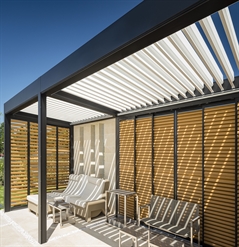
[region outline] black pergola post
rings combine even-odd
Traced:
[[[4,210],[5,212],[9,212],[11,209],[11,119],[9,115],[5,114],[4,128],[5,132],[4,139],[4,151],[5,149],[4,157],[5,155],[4,162]]]
[[[46,123],[46,95],[44,94],[39,93],[38,96],[38,184],[39,188],[38,197],[38,215],[39,213],[38,220],[38,241],[41,245],[47,241],[47,221],[46,200]]]

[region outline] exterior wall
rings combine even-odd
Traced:
[[[119,184],[121,189],[135,190],[139,196],[139,204],[147,204],[151,194],[197,203],[200,205],[201,225],[202,238],[205,246],[238,246],[239,225],[238,208],[239,189],[238,184],[238,136],[238,104],[236,100],[223,103],[211,104],[200,107],[194,107],[144,116],[139,116],[134,119],[120,120],[120,127],[119,171],[120,179]],[[130,202],[128,216],[134,215],[134,205]],[[143,211],[141,217],[146,215]]]
[[[115,179],[116,169],[115,151],[116,149],[116,126],[115,119],[111,119],[90,123],[74,126],[74,174],[86,174],[95,177],[101,177],[110,181],[110,189],[115,188],[116,178]],[[113,198],[110,198],[110,203],[109,203],[111,211],[114,210],[114,202]]]

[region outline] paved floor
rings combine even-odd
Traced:
[[[53,223],[52,218],[48,218],[47,222],[48,232],[48,242],[42,245],[38,244],[38,217],[34,214],[28,211],[28,209],[22,209],[5,213],[0,209],[0,246],[5,247],[9,246],[14,247],[43,246],[80,246],[84,247],[95,246],[110,246],[114,247],[119,246],[118,239],[119,234],[119,229],[115,227],[105,223],[105,218],[103,215],[94,219],[91,223],[87,223],[78,217],[75,224],[70,224],[74,221],[71,218],[69,223],[65,223],[61,229],[58,223]],[[123,235],[122,241],[123,245],[121,246],[131,246],[131,242],[129,238]],[[140,246],[144,247],[146,246],[146,242],[142,242]]]

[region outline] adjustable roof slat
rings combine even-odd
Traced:
[[[225,32],[227,36],[228,41],[230,45],[234,58],[238,68],[239,70],[239,47],[235,31],[233,23],[231,17],[228,7],[226,7],[218,12],[224,28]]]
[[[190,80],[190,81],[195,87],[202,95],[204,94],[203,90],[204,84],[197,74],[195,72],[188,64],[182,56],[178,51],[166,37],[165,39],[161,40],[160,41],[156,43],[157,48],[160,49],[160,50],[181,73]]]
[[[149,78],[143,77],[144,76],[138,74],[138,71],[135,71],[134,67],[132,67],[131,63],[125,60],[121,60],[121,61],[116,63],[118,67],[119,67],[123,70],[126,77],[131,78],[132,82],[133,81],[136,86],[139,86],[144,90],[156,98],[156,101],[160,100],[160,101],[164,102],[164,98],[165,98],[170,101],[171,101],[170,95],[165,91],[164,90],[152,85],[152,82],[147,79]]]
[[[214,24],[212,19],[211,16],[209,16],[199,21],[200,24],[207,38],[223,69],[232,88],[235,88],[234,83],[233,85],[234,77],[234,73],[222,43]]]
[[[140,62],[142,75],[144,71],[145,76],[159,87],[166,91],[167,93],[173,97],[178,100],[178,97],[179,93],[182,97],[186,98],[186,92],[185,88],[181,87],[177,87],[177,82],[167,73],[160,67],[158,65],[158,67],[154,69],[153,64],[149,61],[143,61],[148,58],[143,54],[145,53],[141,53],[139,52],[132,55],[133,60],[132,61],[135,65]]]
[[[110,68],[107,68],[101,71],[101,75],[102,73],[104,77],[103,78],[108,81],[108,79],[115,83],[116,83],[122,87],[131,94],[135,97],[139,98],[139,99],[144,101],[146,105],[152,105],[152,97],[146,92],[140,88],[139,87],[135,87],[134,84],[127,80],[124,76],[124,75],[111,66]],[[97,76],[101,76],[99,72],[97,75]],[[106,77],[107,75],[107,79]]]
[[[148,59],[152,61],[152,65],[153,67],[154,63],[158,66],[159,66],[175,80],[176,80],[178,84],[179,84],[184,88],[193,96],[195,96],[194,94],[195,86],[191,84],[191,82],[175,67],[161,51],[157,48],[155,44],[152,45],[142,50],[141,52],[145,54],[148,58]]]
[[[97,89],[97,85],[91,85],[90,81],[87,78],[82,80],[81,81],[74,84],[74,87],[77,89],[82,92],[90,93],[95,96],[99,98],[97,99],[109,100],[109,102],[111,102],[115,104],[117,104],[123,108],[129,109],[133,108],[137,108],[136,107],[132,107],[132,105],[125,101],[123,101],[117,96],[118,95],[114,96],[106,92],[105,89],[103,91],[102,88]],[[101,92],[99,95],[99,90],[101,90]],[[83,87],[83,91],[82,89]]]
[[[111,77],[110,77],[109,73],[106,72],[106,70],[102,71],[100,71],[100,72],[91,76],[91,80],[95,80],[99,81],[108,88],[110,89],[112,88],[117,92],[121,91],[119,92],[123,95],[130,98],[133,98],[134,101],[138,103],[142,106],[146,106],[148,104],[146,103],[151,104],[153,102],[149,101],[147,103],[147,99],[142,96],[138,93],[134,92],[126,83],[126,85],[121,82],[123,81],[117,80],[117,81]]]
[[[131,74],[128,68],[127,70],[127,64],[126,66],[124,65],[123,67],[122,63],[117,63],[115,64],[109,68],[107,69],[114,71],[115,75],[118,74],[118,75],[129,83],[131,84],[133,90],[137,91],[137,87],[138,88],[144,93],[144,95],[154,103],[157,104],[159,99],[162,102],[164,102],[164,100],[163,96],[155,92],[151,89],[145,86],[145,85],[140,79],[138,80],[131,75],[132,71]]]
[[[69,103],[49,97],[47,97],[47,117],[50,118],[55,118],[61,120],[69,119],[67,120],[71,122],[72,122],[76,121],[76,117],[77,115],[77,120],[84,120],[90,117],[95,117],[106,116],[104,115],[106,114],[82,107]],[[36,115],[38,114],[38,104],[37,102],[21,110],[24,112],[30,113]],[[56,110],[59,109],[61,110],[61,115],[58,114],[60,113]]]
[[[138,100],[131,97],[125,93],[116,89],[116,88],[105,83],[101,80],[98,80],[92,76],[91,76],[82,80],[82,82],[84,82],[89,85],[90,85],[96,89],[94,90],[102,90],[103,87],[104,89],[104,91],[107,95],[112,94],[112,96],[118,98],[124,102],[125,102],[128,104],[130,104],[136,107],[141,107],[141,102],[138,101]]]
[[[213,90],[212,88],[213,84],[213,79],[196,53],[182,32],[183,31],[179,31],[175,33],[171,35],[170,35],[169,39],[175,47],[181,54],[185,59],[191,67],[198,75],[199,76],[210,91],[212,94]]]
[[[64,89],[62,90],[69,93],[70,93],[79,97],[80,97],[84,98],[88,100],[89,99],[93,102],[106,106],[107,106],[121,112],[126,110],[126,108],[120,106],[114,103],[109,100],[108,102],[107,99],[99,98],[97,95],[91,94],[92,93],[85,90],[83,91],[82,87],[80,91],[75,88],[71,86]]]
[[[223,82],[223,75],[220,70],[210,51],[200,33],[198,29],[195,24],[193,24],[183,29],[183,32],[193,47],[196,51],[198,55],[202,60],[204,64],[215,80],[217,84],[221,90],[224,90],[222,86]]]
[[[149,87],[153,89],[154,88],[166,98],[169,100],[170,98],[170,96],[172,96],[176,99],[178,99],[178,92],[174,90],[167,85],[162,80],[162,78],[158,78],[149,70],[147,66],[145,66],[140,59],[140,57],[136,54],[132,54],[131,56],[126,59],[126,62],[131,65],[133,69],[139,73],[139,75],[142,79],[142,81],[147,83],[147,87],[149,84]]]

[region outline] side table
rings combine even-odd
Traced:
[[[106,191],[106,197],[105,210],[106,220],[108,223],[108,214],[107,210],[108,206],[107,204],[108,200],[108,193],[114,194],[114,195],[118,196],[118,208],[117,217],[119,214],[119,196],[123,196],[124,198],[124,218],[123,225],[125,228],[126,224],[126,220],[127,206],[126,201],[127,203],[127,198],[133,196],[136,198],[136,219],[138,222],[138,194],[137,196],[136,192],[128,191],[119,189],[116,189],[112,190]]]
[[[68,220],[69,216],[69,214],[70,204],[64,201],[57,201],[53,202],[48,202],[48,205],[52,208],[53,214],[53,223],[57,223],[55,221],[56,210],[59,211],[60,217],[60,227],[62,227],[63,226],[62,221],[62,215],[64,211],[65,213],[65,220]]]

